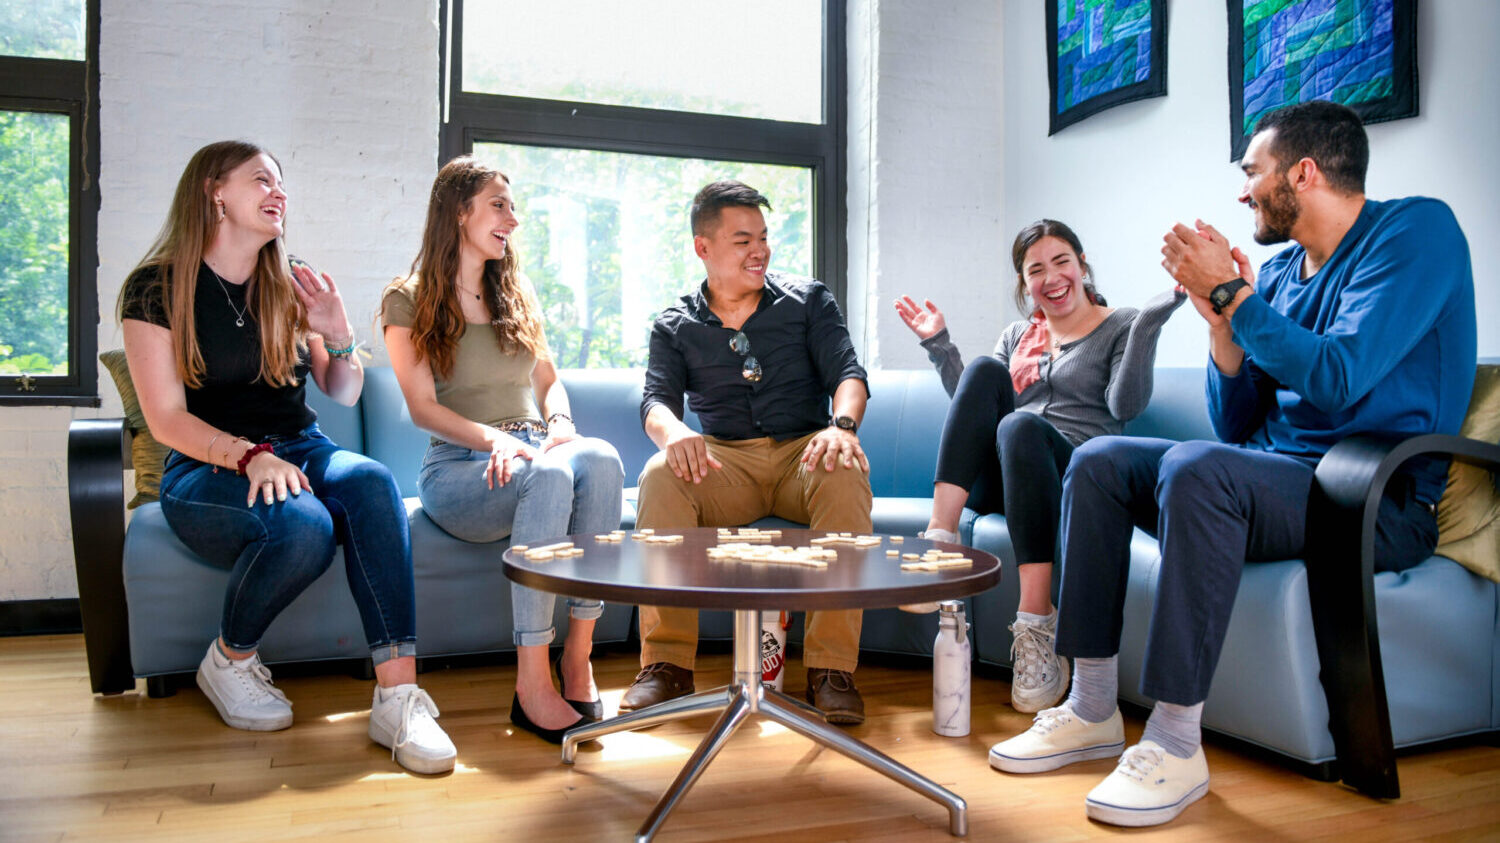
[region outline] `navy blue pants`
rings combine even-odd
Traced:
[[[1036,414],[1016,411],[1014,390],[1009,369],[997,358],[987,355],[971,361],[960,377],[940,441],[935,480],[955,485],[970,492],[966,505],[980,514],[1004,513],[1018,564],[1055,562],[1063,475],[1074,447],[1052,424]]]
[[[1207,698],[1245,562],[1301,558],[1305,545],[1307,507],[1315,466],[1308,460],[1213,442],[1102,436],[1084,443],[1076,451],[1064,479],[1061,537],[1062,577],[1057,651],[1073,658],[1106,658],[1119,653],[1132,530],[1138,526],[1157,537],[1162,558],[1140,686],[1143,695],[1174,704],[1193,705]],[[1436,518],[1429,507],[1412,497],[1412,486],[1397,479],[1381,503],[1376,540],[1376,570],[1400,571],[1430,557],[1437,540]]]

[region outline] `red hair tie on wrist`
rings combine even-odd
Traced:
[[[246,469],[250,461],[259,453],[269,453],[274,455],[274,450],[272,444],[265,442],[254,445],[250,448],[242,455],[237,464],[237,473],[241,475],[246,474]]]

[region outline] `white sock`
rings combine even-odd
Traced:
[[[1052,628],[1056,627],[1057,612],[1054,608],[1052,612],[1046,615],[1042,615],[1019,611],[1017,613],[1017,619],[1033,624]]]
[[[414,683],[406,683],[390,687],[380,686],[377,685],[377,697],[379,701],[383,703],[388,701],[394,696],[398,694],[407,692],[405,689],[415,690],[419,687]]]

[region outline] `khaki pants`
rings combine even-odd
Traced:
[[[705,436],[709,453],[722,465],[697,484],[675,478],[661,451],[650,459],[641,475],[637,527],[663,529],[742,526],[769,515],[808,525],[813,529],[870,533],[872,497],[868,476],[857,466],[849,469],[838,463],[833,471],[802,469],[799,459],[811,435],[781,442],[768,437],[749,440],[721,440]],[[668,607],[639,606],[643,666],[664,661],[688,669],[694,668],[698,627],[697,610]],[[859,610],[808,612],[803,658],[805,667],[852,671],[856,668],[862,615]]]

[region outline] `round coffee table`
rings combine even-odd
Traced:
[[[649,841],[729,738],[754,713],[834,750],[948,807],[952,835],[967,835],[966,803],[962,798],[840,730],[827,725],[818,709],[761,684],[760,650],[761,610],[867,609],[950,599],[984,591],[1000,581],[1000,562],[994,556],[972,548],[913,538],[882,537],[876,546],[829,545],[839,556],[824,569],[783,564],[709,560],[707,550],[721,543],[716,527],[656,531],[660,535],[682,535],[681,543],[649,543],[626,537],[620,542],[599,542],[594,535],[565,536],[533,543],[532,548],[571,540],[583,555],[535,562],[510,548],[503,555],[505,574],[514,581],[547,592],[597,598],[617,603],[734,610],[734,675],[729,686],[677,698],[631,713],[570,729],[563,740],[562,761],[573,764],[579,743],[608,734],[717,711],[723,712],[638,831],[636,841]],[[904,572],[888,550],[920,554],[930,549],[963,553],[973,565],[927,572]],[[831,534],[825,531],[785,527],[773,544],[800,547]]]

